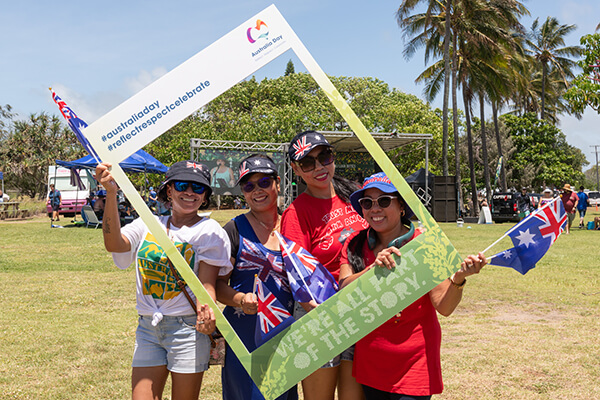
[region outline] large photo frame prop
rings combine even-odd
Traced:
[[[428,292],[460,267],[459,255],[448,239],[389,159],[342,97],[273,4],[245,22],[102,117],[85,129],[84,133],[102,160],[112,164],[112,173],[121,188],[200,302],[209,304],[215,313],[219,329],[266,399],[274,399],[397,313]],[[404,247],[396,269],[374,268],[250,354],[228,322],[150,211],[118,163],[218,96],[291,48],[404,198],[426,230]]]

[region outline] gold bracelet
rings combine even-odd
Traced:
[[[466,277],[464,280],[461,284],[457,284],[453,279],[454,275],[452,275],[449,279],[452,285],[458,289],[462,291],[466,283]]]

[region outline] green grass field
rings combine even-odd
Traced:
[[[40,217],[28,221],[0,222],[0,399],[126,399],[130,397],[130,366],[136,323],[134,270],[118,270],[102,246],[102,231],[67,225],[66,229],[50,229],[49,220]],[[562,235],[534,270],[523,276],[511,269],[489,266],[478,276],[469,278],[461,305],[450,318],[440,317],[443,331],[442,358],[445,392],[436,399],[600,399],[600,314],[600,232],[574,229],[570,235]],[[482,250],[495,241],[510,225],[469,225],[459,229],[454,223],[441,225],[462,256]],[[201,399],[220,399],[220,367],[212,367],[205,376]],[[236,214],[232,211],[213,212],[213,217],[223,224]],[[170,388],[166,389],[164,398],[168,400]],[[502,244],[488,253],[503,249]],[[587,220],[600,213],[590,213]]]

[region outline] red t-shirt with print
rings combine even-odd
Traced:
[[[355,232],[365,229],[368,225],[364,219],[354,210],[350,204],[344,202],[338,196],[328,199],[316,198],[302,192],[283,213],[281,229],[282,234],[307,250],[321,262],[337,280],[339,280],[340,264],[340,257],[343,245],[346,239]]]

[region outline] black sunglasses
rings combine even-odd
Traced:
[[[269,188],[272,184],[274,180],[274,178],[270,176],[266,176],[261,178],[255,183],[249,181],[243,184],[242,183],[241,189],[243,192],[248,193],[252,192],[256,187],[257,186],[260,188],[265,189]]]
[[[397,196],[386,195],[382,195],[376,199],[373,199],[366,197],[359,199],[358,201],[363,210],[367,210],[371,209],[374,203],[377,203],[380,208],[385,208],[389,207],[393,199],[397,199]]]
[[[335,158],[333,151],[329,148],[319,153],[316,157],[306,156],[297,162],[303,172],[310,172],[316,168],[316,160],[323,166],[329,165],[334,162]]]
[[[206,191],[206,186],[198,183],[193,182],[181,181],[174,181],[173,183],[173,187],[176,191],[181,192],[183,192],[187,190],[190,185],[191,185],[192,189],[193,192],[197,194],[202,194]]]

